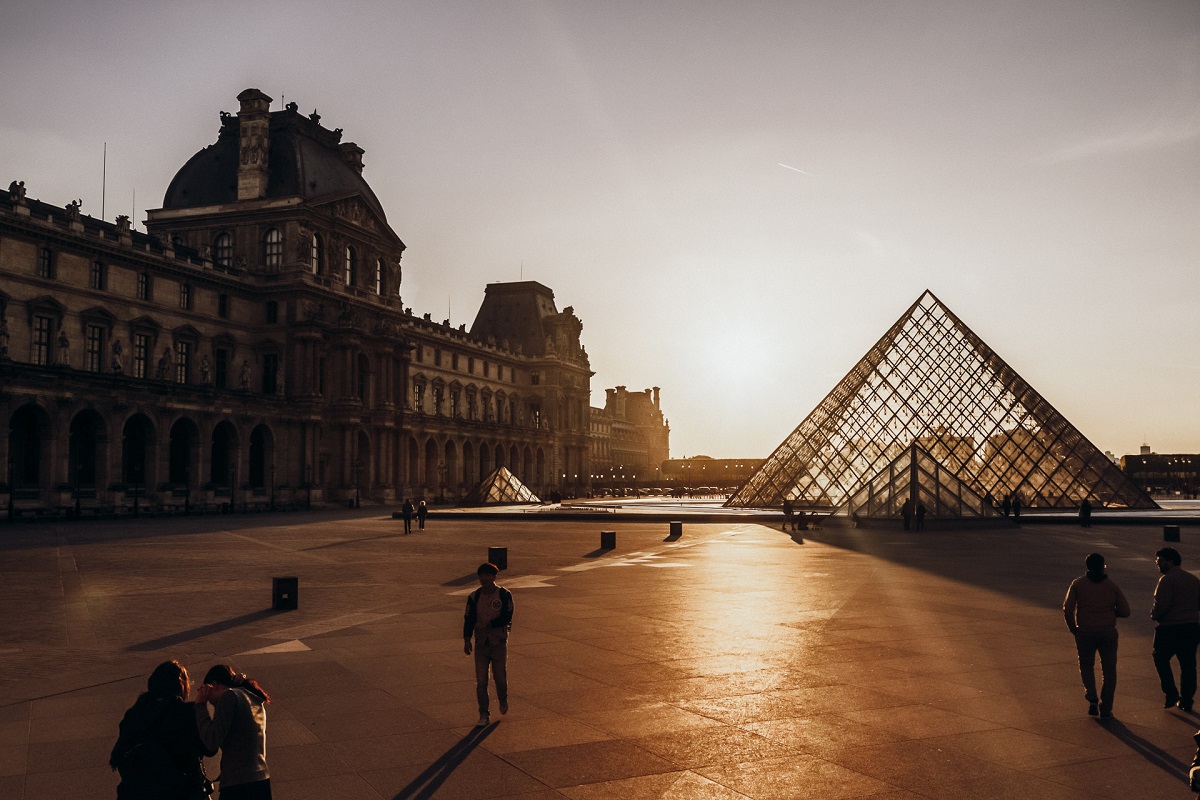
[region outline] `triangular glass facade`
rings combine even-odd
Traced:
[[[504,466],[496,469],[475,488],[463,501],[463,505],[541,503],[540,499]]]
[[[914,443],[874,477],[850,496],[833,514],[859,517],[864,519],[900,517],[905,500],[911,501],[911,508],[915,510],[918,503],[923,503],[930,518],[996,517],[997,512],[992,503],[972,490],[952,474],[927,452]]]
[[[1026,508],[1072,508],[1086,497],[1097,507],[1157,508],[1156,504],[928,290],[917,300],[731,498],[726,505],[740,507],[779,507],[786,497],[799,509],[831,510],[843,504],[914,443],[974,493],[997,505],[1006,497],[1019,497]]]

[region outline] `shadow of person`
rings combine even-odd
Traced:
[[[443,783],[480,743],[490,735],[498,723],[493,723],[484,727],[475,728],[449,749],[394,796],[393,800],[427,800],[433,797]]]
[[[1108,719],[1099,721],[1104,729],[1152,765],[1177,778],[1185,785],[1189,784],[1188,774],[1189,766],[1135,733],[1117,719]]]

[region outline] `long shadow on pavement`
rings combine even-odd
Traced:
[[[1152,765],[1177,778],[1186,785],[1188,781],[1188,766],[1174,758],[1170,754],[1129,730],[1126,726],[1117,720],[1103,721],[1104,729]]]
[[[184,631],[130,646],[126,650],[136,652],[151,651],[180,644],[184,642],[254,622],[274,615],[278,612],[272,609],[265,609],[222,621]]]
[[[467,757],[496,727],[494,723],[485,727],[475,728],[402,789],[392,800],[427,800],[432,797],[444,782]]]

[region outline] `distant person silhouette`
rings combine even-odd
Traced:
[[[423,498],[418,502],[416,511],[420,530],[424,530],[426,518],[428,514],[428,508],[425,500]]]
[[[901,513],[903,521],[903,530],[910,530],[913,511],[913,507],[911,498],[907,498],[904,502],[901,509]]]
[[[1004,516],[1007,517],[1010,515],[1012,507],[1012,502],[1010,497],[1005,497],[1002,503],[1001,509]]]
[[[1015,521],[1019,526],[1022,507],[1022,504],[1019,496],[1015,496],[1012,501],[1012,514]]]
[[[1080,502],[1079,513],[1079,518],[1081,527],[1087,528],[1091,527],[1091,520],[1092,508],[1089,499],[1085,498]]]
[[[792,526],[793,514],[793,508],[790,499],[784,498],[782,506],[782,512],[784,517],[783,530],[786,531]]]
[[[1192,711],[1197,686],[1196,661],[1197,646],[1200,642],[1200,579],[1181,568],[1182,559],[1178,551],[1170,547],[1165,547],[1156,552],[1156,563],[1162,574],[1156,586],[1151,617],[1157,624],[1153,641],[1153,658],[1164,696],[1164,709],[1176,705],[1184,711]],[[1177,690],[1171,666],[1172,656],[1178,660],[1180,669],[1179,685]]]
[[[920,531],[923,530],[925,518],[927,513],[927,509],[922,501],[918,501],[916,508],[916,512],[915,516],[916,522],[916,530]]]
[[[1085,691],[1085,698],[1089,704],[1088,714],[1103,719],[1111,718],[1115,691],[1118,643],[1116,619],[1130,617],[1130,607],[1122,591],[1105,573],[1105,560],[1102,554],[1092,553],[1085,558],[1086,573],[1071,582],[1062,606],[1067,626],[1075,639],[1080,675]],[[1101,689],[1097,696],[1095,677],[1095,658],[1098,652],[1100,657],[1102,677]]]
[[[415,509],[411,500],[406,498],[403,504],[401,511],[404,524],[404,532],[406,536],[411,533],[412,519]]]

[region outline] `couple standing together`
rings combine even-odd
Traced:
[[[1085,559],[1086,573],[1071,583],[1063,605],[1067,626],[1075,638],[1080,672],[1090,715],[1110,720],[1115,690],[1118,637],[1115,619],[1130,616],[1130,606],[1122,591],[1106,574],[1104,556],[1093,552]],[[1161,576],[1155,589],[1151,617],[1157,624],[1153,641],[1153,658],[1164,696],[1164,708],[1178,707],[1187,713],[1192,710],[1197,687],[1196,654],[1200,638],[1200,579],[1181,568],[1182,559],[1176,548],[1164,547],[1155,554]],[[1094,666],[1097,653],[1101,660],[1102,683],[1097,695]],[[1171,667],[1172,657],[1179,661],[1180,677],[1177,687]]]
[[[257,682],[221,663],[210,669],[195,694],[195,701],[188,702],[190,679],[186,668],[174,660],[159,665],[148,678],[147,689],[121,719],[118,738],[110,757],[110,766],[121,774],[117,792],[118,800],[199,800],[214,791],[203,770],[201,758],[221,751],[220,800],[271,800],[270,776],[266,760],[266,705],[271,699]],[[210,716],[209,703],[215,710]]]

